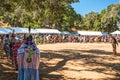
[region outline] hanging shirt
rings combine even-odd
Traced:
[[[36,47],[35,43],[31,42],[24,42],[18,50],[17,58],[18,68],[18,80],[40,80],[39,77],[39,69],[38,71],[40,60],[40,52],[38,48]],[[28,57],[29,58],[31,58],[31,62],[27,62]]]

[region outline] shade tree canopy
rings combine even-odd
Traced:
[[[13,27],[26,27],[26,28],[30,26],[33,28],[55,28],[63,31],[65,30],[70,31],[73,27],[78,29],[81,30],[85,30],[100,31],[109,33],[114,31],[117,30],[120,23],[120,4],[113,4],[109,5],[106,9],[103,9],[100,13],[94,12],[92,12],[92,11],[84,16],[80,16],[82,15],[76,13],[74,9],[71,5],[73,3],[79,2],[79,0],[1,0],[0,7],[0,20],[6,22],[4,23],[8,23]]]

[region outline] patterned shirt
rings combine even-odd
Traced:
[[[38,48],[36,47],[35,43],[31,42],[25,42],[25,44],[24,42],[18,50],[18,54],[17,58],[18,66],[19,73],[18,74],[18,80],[40,80],[39,77],[39,69],[38,71],[40,60],[40,52]],[[27,58],[31,58],[31,62],[28,63],[27,60]]]

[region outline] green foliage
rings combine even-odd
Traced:
[[[93,12],[88,13],[84,18],[84,20],[82,24],[84,28],[82,29],[91,30],[100,31],[109,33],[114,31],[115,30],[119,29],[118,28],[117,22],[118,23],[120,23],[120,16],[118,16],[120,13],[120,4],[111,4],[113,5],[109,5],[107,8],[107,9],[102,10],[100,14]]]
[[[107,9],[102,11],[101,16],[101,23],[103,27],[104,31],[109,33],[117,29],[118,29],[117,22],[119,22],[120,22],[119,20],[120,20],[120,17],[119,19],[118,14],[120,13],[120,4],[113,4],[109,6],[108,5]]]
[[[90,30],[106,32],[110,33],[111,32],[117,29],[118,29],[117,24],[120,23],[120,4],[113,4],[108,6],[107,9],[102,10],[101,13],[91,12],[85,15],[85,17],[81,16],[81,15],[76,13],[75,11],[71,6],[72,3],[79,2],[79,0],[1,0],[0,5],[0,11],[1,9],[0,16],[0,20],[4,20],[2,21],[7,22],[12,26],[17,27],[27,27],[31,26],[33,28],[56,28],[60,30],[68,30],[70,31],[72,27],[74,27],[80,30]]]
[[[97,25],[98,27],[98,23],[95,23],[99,21],[98,19],[100,18],[97,18],[99,14],[94,12],[91,12],[87,14],[86,13],[83,24],[86,26],[87,30],[94,30],[94,26],[96,28]]]
[[[68,10],[68,6],[72,3],[80,1],[78,0],[49,0],[21,0],[22,1],[18,0],[3,0],[2,2],[1,0],[0,7],[1,12],[0,15],[1,18],[0,19],[4,20],[5,22],[9,22],[11,26],[20,27],[26,27],[30,26],[34,28],[40,28],[38,27],[44,28],[42,27],[47,28],[55,28],[62,29],[62,27],[69,27],[70,25],[65,26],[64,23],[62,26],[63,20],[62,22],[63,18],[63,15],[67,16],[68,14],[69,13],[65,10]],[[72,24],[74,19],[73,18],[71,18],[68,20],[72,19],[72,22]],[[68,25],[71,21],[66,21],[69,23],[67,23]],[[75,13],[75,12],[76,11],[72,12]],[[71,17],[73,16],[68,16]]]

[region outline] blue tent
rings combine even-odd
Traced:
[[[108,34],[106,33],[102,33],[102,36],[108,36]]]
[[[76,35],[77,34],[79,33],[77,32],[72,32],[72,34]]]

